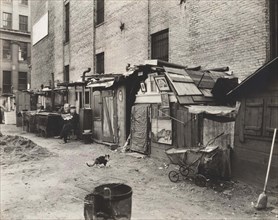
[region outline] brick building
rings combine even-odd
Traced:
[[[31,51],[30,50],[30,41],[31,39],[30,34],[31,30],[30,19],[30,5],[28,0],[2,0],[0,10],[0,48],[1,46],[0,55],[0,60],[1,64],[0,67],[0,85],[1,105],[5,105],[8,109],[13,108],[14,100],[13,102],[14,94],[18,91],[27,89],[28,82],[30,85],[30,73],[29,68]]]
[[[55,81],[78,81],[83,71],[90,67],[94,73],[121,73],[125,71],[127,64],[139,64],[150,58],[157,58],[180,64],[191,66],[200,65],[205,68],[228,66],[233,70],[235,75],[242,80],[271,58],[277,56],[277,1],[267,0],[239,1],[223,0],[201,0],[197,1],[189,0],[142,0],[138,1],[130,0],[121,1],[111,0],[59,0],[53,1],[47,0],[32,1],[31,8],[33,32],[37,33],[43,26],[37,25],[42,22],[42,18],[47,19],[48,23],[44,28],[45,35],[33,41],[32,50],[32,88],[39,88],[41,84],[48,85],[51,78],[51,73],[54,73]],[[75,101],[72,94],[70,101]]]

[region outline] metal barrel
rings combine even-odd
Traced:
[[[93,193],[86,196],[84,200],[84,214],[85,220],[106,219],[120,219],[131,220],[132,202],[132,188],[128,185],[116,183],[112,183],[110,184],[104,184],[99,186],[94,189]]]

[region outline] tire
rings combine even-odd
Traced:
[[[200,174],[197,174],[194,181],[197,186],[201,187],[205,187],[207,182],[207,181],[206,177]]]
[[[170,180],[170,181],[175,183],[179,181],[179,172],[175,171],[170,171],[168,175],[168,176]]]
[[[180,166],[179,170],[182,176],[186,177],[186,175],[187,177],[190,171],[188,167],[184,166]]]

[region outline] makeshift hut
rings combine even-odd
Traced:
[[[144,68],[131,69],[131,70],[124,74],[103,74],[101,75],[97,74],[88,76],[90,79],[87,87],[92,89],[91,106],[93,113],[93,126],[92,124],[93,140],[101,142],[123,146],[130,134],[130,125],[131,109],[134,103],[136,94],[140,88],[140,82],[146,79],[145,71]]]
[[[155,157],[161,158],[165,157],[165,150],[172,147],[179,148],[196,148],[206,144],[209,140],[224,132],[225,134],[215,142],[222,148],[233,147],[234,113],[235,108],[227,106],[223,102],[222,95],[228,92],[227,88],[231,88],[237,86],[237,79],[230,76],[227,68],[223,68],[212,70],[203,70],[199,67],[195,68],[189,68],[165,62],[152,60],[146,62],[147,79],[140,82],[141,89],[136,96],[135,103],[132,109],[131,118],[131,142],[130,149],[134,151],[146,154],[150,154]],[[229,86],[223,88],[217,86],[220,78]],[[214,94],[221,99],[217,99]]]
[[[228,94],[228,98],[240,101],[240,105],[239,112],[236,118],[235,140],[234,155],[234,170],[235,176],[249,182],[256,183],[263,183],[266,173],[274,127],[278,129],[278,58],[275,59],[267,63],[247,78],[239,85]],[[274,183],[277,187],[278,179],[278,144],[275,143],[274,151],[270,173],[270,182]]]

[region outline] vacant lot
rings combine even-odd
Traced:
[[[46,139],[30,134],[23,133],[11,126],[0,126],[3,134],[12,136],[4,136],[0,137],[1,157],[1,219],[59,219],[63,220],[70,219],[83,219],[83,203],[84,197],[100,184],[116,182],[126,183],[133,188],[133,197],[132,215],[133,219],[251,219],[276,219],[276,215],[272,211],[274,207],[278,205],[277,197],[273,196],[269,198],[270,209],[260,212],[254,210],[251,205],[251,201],[256,201],[260,190],[256,190],[242,183],[219,184],[216,188],[201,188],[196,186],[189,180],[176,183],[171,183],[168,179],[167,175],[172,166],[165,168],[164,162],[151,158],[139,159],[123,153],[112,151],[104,146],[96,144],[85,145],[77,141],[73,141],[67,144],[60,144],[58,139]],[[92,162],[94,158],[106,154],[111,154],[110,168],[90,168],[85,165],[86,162]],[[20,136],[27,138],[23,140]]]

